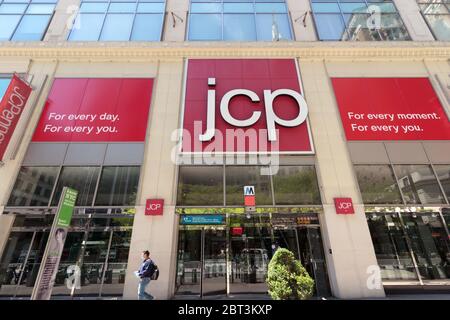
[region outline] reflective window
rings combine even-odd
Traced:
[[[47,206],[49,203],[52,191],[59,171],[59,167],[22,167],[20,171],[13,189],[12,193],[8,202],[8,206]]]
[[[394,169],[396,173],[399,187],[402,191],[406,204],[438,204],[445,203],[444,198],[441,192],[436,178],[430,166],[426,165],[394,165]]]
[[[319,40],[370,41],[389,41],[411,40],[407,31],[392,1],[356,0],[311,0],[311,4]]]
[[[10,78],[0,78],[0,102],[3,97],[8,87],[11,80]]]
[[[103,167],[98,189],[95,205],[102,206],[121,206],[134,205],[136,202],[137,190],[139,181],[140,167]]]
[[[450,41],[450,2],[447,0],[417,0],[422,14],[429,26],[436,39],[442,41]]]
[[[275,198],[275,204],[280,205],[299,204],[303,205],[316,204],[321,204],[320,194],[315,170],[313,166],[280,166],[278,172],[273,175],[273,179]]]
[[[0,0],[0,41],[6,41],[10,40],[15,41],[38,41],[42,40],[49,24],[55,8],[57,0]]]
[[[273,205],[270,179],[270,175],[262,175],[260,170],[264,167],[252,166],[228,166],[226,169],[226,205],[233,205],[244,206],[244,186],[255,186],[256,204],[257,206],[264,205]]]
[[[70,187],[78,191],[78,195],[76,203],[77,206],[92,206],[94,195],[95,189],[97,182],[100,169],[99,167],[64,167],[61,172],[54,195],[52,201],[52,206],[57,206],[64,186]]]
[[[418,267],[422,279],[446,279],[450,278],[450,258],[449,241],[447,233],[443,225],[438,213],[402,213],[402,218],[405,225],[405,230],[409,238]]]
[[[290,21],[286,5],[283,0],[262,0],[234,1],[192,0],[190,8],[188,36],[188,40],[233,41],[269,41],[292,40],[292,34]]]
[[[145,0],[141,0],[129,2],[125,1],[121,2],[115,0],[99,2],[93,2],[85,0],[81,3],[80,12],[76,18],[68,39],[71,41],[160,41],[162,32],[165,9],[165,0],[152,0],[150,4]]]
[[[439,180],[443,188],[447,198],[450,203],[450,165],[433,165]]]
[[[177,199],[177,204],[180,205],[192,206],[199,205],[210,205],[223,206],[223,167],[217,166],[187,166],[185,167],[180,167],[179,171],[179,175]]]
[[[393,171],[389,165],[356,165],[354,166],[363,202],[366,204],[401,204],[402,200],[395,178]]]
[[[387,214],[369,213],[366,216],[378,264],[381,270],[381,276],[383,280],[414,280],[418,278],[410,252],[407,241],[404,235],[403,227],[397,214],[395,212]]]

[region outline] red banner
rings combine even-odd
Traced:
[[[153,83],[153,78],[59,78],[54,81],[53,85],[32,140],[36,142],[141,142],[145,140]]]
[[[17,76],[14,75],[0,103],[0,160],[2,160],[21,115],[31,93],[32,89],[28,84]]]
[[[308,111],[306,102],[303,98],[295,59],[188,59],[187,70],[183,127],[184,129],[182,151],[188,153],[200,153],[207,152],[228,153],[267,152],[301,153],[312,154],[313,150],[307,119]]]
[[[428,78],[333,78],[332,82],[347,140],[450,140],[450,122]]]

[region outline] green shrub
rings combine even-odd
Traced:
[[[269,293],[274,300],[302,300],[312,298],[314,287],[314,281],[303,266],[300,261],[296,260],[294,254],[290,251],[280,247],[275,253],[269,264],[267,282],[269,290]]]

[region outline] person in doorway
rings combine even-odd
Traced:
[[[142,252],[142,258],[143,262],[140,268],[136,273],[137,277],[139,278],[138,295],[138,300],[152,300],[155,298],[150,294],[145,291],[151,280],[152,275],[155,270],[155,266],[153,262],[150,258],[150,254],[148,250]]]

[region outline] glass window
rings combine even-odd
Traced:
[[[70,187],[78,191],[78,195],[76,203],[76,206],[90,206],[92,205],[95,189],[98,180],[98,176],[100,171],[100,167],[64,167],[61,172],[54,195],[52,201],[52,206],[57,206],[64,186]]]
[[[450,203],[450,165],[433,165],[439,180],[443,188],[447,198]]]
[[[449,265],[450,259],[449,241],[447,233],[443,225],[438,213],[402,213],[402,218],[405,225],[405,230],[410,240],[411,245],[418,267],[422,279],[446,279],[450,278],[450,269]]]
[[[276,205],[288,205],[295,204],[300,205],[321,204],[320,193],[315,170],[313,166],[280,166],[278,172],[273,175],[274,193]]]
[[[11,80],[12,79],[6,78],[0,78],[0,102],[3,97],[8,87]]]
[[[189,29],[189,40],[222,40],[222,16],[219,14],[190,14]]]
[[[228,166],[226,169],[226,204],[231,205],[244,206],[244,186],[255,186],[256,204],[257,206],[264,205],[273,205],[271,188],[270,177],[269,175],[262,175],[260,170],[264,167],[252,166]]]
[[[22,41],[27,40],[33,40],[37,41],[42,40],[43,35],[49,23],[51,15],[25,15],[22,19],[19,25],[12,38],[12,40],[18,40]]]
[[[101,41],[128,41],[130,38],[134,15],[132,14],[107,14],[100,38]]]
[[[140,167],[104,167],[100,179],[95,205],[100,206],[120,206],[135,205],[139,181]]]
[[[178,191],[177,198],[177,204],[187,206],[196,206],[209,205],[222,206],[224,202],[223,195],[223,167],[215,166],[187,166],[183,167],[180,167],[179,172]]]
[[[19,173],[14,187],[8,202],[8,206],[47,206],[49,202],[59,169],[59,167],[22,167]]]
[[[437,0],[431,1],[421,0],[417,0],[418,3],[423,16],[428,24],[434,35],[437,40],[444,41],[450,41],[450,3],[446,0]]]
[[[80,12],[75,21],[74,26],[69,36],[68,40],[73,41],[161,41],[161,36],[165,10],[165,0],[138,0],[138,2],[122,0],[106,0],[101,3],[90,2],[87,0],[83,0]],[[107,14],[97,14],[107,10]]]
[[[164,18],[163,14],[137,14],[134,23],[131,40],[138,41],[159,41],[161,36],[161,30],[163,19]]]
[[[439,204],[444,203],[444,198],[439,188],[439,186],[435,176],[430,166],[426,165],[393,165],[397,176],[399,186],[402,191],[406,204]]]
[[[9,40],[16,41],[41,41],[48,26],[54,10],[56,1],[50,0],[43,0],[37,1],[31,0],[4,0],[3,2],[0,0],[0,41],[5,41]]]
[[[381,276],[383,280],[414,280],[418,278],[404,233],[403,227],[397,214],[394,212],[385,214],[373,213],[367,213],[366,216],[376,256],[381,272]]]
[[[389,165],[356,165],[354,166],[359,186],[364,204],[401,204],[402,200],[395,178],[393,171]]]
[[[224,40],[231,40],[229,41],[238,40],[244,41],[242,40],[252,41],[256,40],[255,19],[254,14],[224,14],[223,19],[224,17]]]
[[[284,0],[277,0],[257,1],[253,0],[245,1],[234,1],[220,0],[216,1],[208,0],[196,1],[192,0],[190,7],[188,40],[233,41],[268,41],[291,40],[292,36],[290,21],[287,13],[287,9]]]
[[[76,19],[72,30],[69,37],[69,40],[76,41],[97,41],[99,37],[103,22],[104,16],[103,14],[79,14]]]
[[[320,40],[332,40],[337,41],[341,40],[360,41],[388,41],[410,40],[409,35],[393,2],[388,0],[384,1],[357,0],[343,1],[330,1],[312,0],[312,9],[318,35]]]

